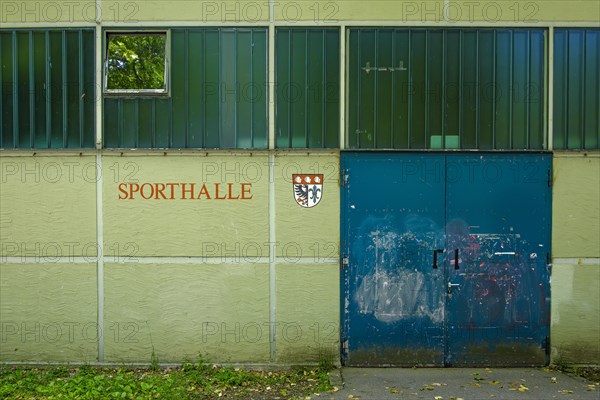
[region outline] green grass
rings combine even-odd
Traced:
[[[0,367],[0,399],[160,399],[205,399],[220,398],[243,399],[292,399],[303,398],[308,395],[331,390],[326,370],[322,368],[281,371],[254,371],[230,367],[218,367],[201,360],[197,363],[185,363],[181,367],[168,369],[150,368],[96,368],[87,366],[76,368],[61,367],[31,368]]]

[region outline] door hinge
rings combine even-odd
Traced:
[[[548,182],[548,187],[552,187],[553,185],[553,178],[552,171],[549,169],[547,173],[547,179],[548,177],[547,184]]]
[[[341,169],[341,176],[340,183],[342,188],[346,188],[348,179],[347,169],[343,169],[342,171]]]
[[[343,255],[342,258],[342,268],[345,268],[349,263],[349,259],[347,255]]]

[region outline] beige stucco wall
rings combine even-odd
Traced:
[[[557,363],[572,364],[600,364],[600,174],[600,153],[556,153],[554,159],[553,216],[553,258],[552,281],[552,313],[551,334],[552,360]]]
[[[97,294],[96,265],[75,263],[13,264],[3,262],[0,266],[0,362],[31,361],[48,362],[96,362],[98,353]]]
[[[298,1],[273,1],[274,21],[282,24],[315,23],[335,26],[345,22],[366,21],[396,21],[416,24],[445,22],[456,23],[487,23],[492,24],[511,23],[527,25],[556,21],[597,23],[600,18],[600,4],[593,0],[561,0],[515,1],[511,0],[491,1],[457,1],[453,0],[395,1],[376,0],[366,2],[353,0],[325,1],[302,0]],[[1,23],[28,23],[61,24],[68,22],[93,23],[97,17],[107,24],[117,24],[135,26],[147,22],[170,22],[191,21],[205,23],[235,24],[239,23],[263,25],[269,21],[269,2],[249,0],[231,1],[149,0],[126,0],[102,1],[98,10],[94,0],[77,1],[26,0],[22,1],[3,1],[0,16]]]

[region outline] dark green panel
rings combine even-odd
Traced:
[[[377,69],[371,73],[374,75],[376,88],[376,106],[375,125],[374,129],[375,135],[375,148],[392,148],[392,117],[393,113],[392,109],[393,105],[393,76],[395,72],[392,68],[394,55],[393,38],[394,30],[380,30],[376,32],[376,61],[374,65]]]
[[[443,141],[445,132],[444,129],[444,115],[443,98],[445,94],[444,69],[444,34],[442,30],[431,30],[428,35],[427,48],[427,67],[426,90],[426,105],[427,109],[426,114],[426,147],[433,147],[432,142],[432,136],[439,136]]]
[[[291,147],[290,125],[290,116],[292,105],[290,94],[291,87],[290,85],[291,49],[291,30],[287,29],[278,29],[276,32],[276,82],[277,80],[276,95],[277,104],[276,113],[276,146],[279,148]]]
[[[121,136],[120,147],[129,148],[134,148],[138,147],[139,123],[138,103],[140,99],[123,99],[120,103],[119,113],[122,127]]]
[[[83,31],[83,44],[84,48],[83,55],[83,64],[82,68],[83,72],[83,113],[84,117],[83,122],[83,140],[82,147],[87,148],[95,147],[95,106],[97,101],[100,101],[99,91],[96,91],[95,75],[95,36],[93,30]]]
[[[82,47],[80,41],[80,33],[76,31],[70,31],[66,33],[67,48],[66,59],[67,60],[66,67],[67,81],[65,86],[67,95],[66,99],[67,119],[67,147],[72,148],[77,148],[81,147],[80,126],[81,121],[80,107],[83,100],[81,99],[82,93],[82,77],[80,77],[80,64]],[[72,62],[77,60],[79,62]]]
[[[236,39],[236,46],[237,50],[235,70],[236,74],[236,84],[237,98],[236,102],[237,108],[236,112],[237,128],[237,138],[235,147],[240,148],[252,148],[252,101],[251,103],[252,68],[248,67],[252,65],[252,31],[238,31]]]
[[[306,56],[307,57],[307,30],[293,30],[291,33],[291,52],[290,75],[290,100],[291,104],[290,113],[290,123],[292,143],[292,148],[302,148],[307,147],[307,125],[306,116],[307,110],[308,90]]]
[[[51,101],[51,129],[50,148],[60,148],[64,147],[63,140],[63,133],[64,111],[63,100],[66,96],[63,79],[63,32],[53,31],[50,34],[50,80],[51,84],[49,84]]]
[[[308,138],[306,147],[311,148],[324,148],[324,133],[325,91],[325,56],[324,52],[325,48],[325,31],[319,30],[307,30],[308,39],[307,46],[307,57],[306,61],[307,73],[307,88],[308,88],[306,101],[307,105],[307,128]]]
[[[358,116],[359,120],[357,128],[357,132],[359,137],[358,144],[360,148],[375,148],[375,113],[377,112],[376,93],[375,88],[376,74],[374,70],[377,67],[375,54],[376,44],[376,30],[365,30],[360,32],[359,39],[358,82],[359,81],[358,105],[359,111]]]
[[[556,149],[566,149],[566,109],[567,105],[566,100],[566,86],[567,82],[566,78],[567,64],[566,49],[567,43],[566,39],[567,35],[567,30],[555,30],[554,37],[554,71],[553,90],[554,94],[553,99],[553,147]]]
[[[137,109],[139,125],[137,140],[137,147],[144,148],[149,148],[153,147],[154,116],[153,113],[153,100],[142,98],[137,100]]]
[[[512,102],[513,111],[512,128],[512,148],[517,149],[526,149],[528,144],[527,142],[528,132],[529,104],[528,91],[529,87],[528,83],[529,65],[529,41],[530,33],[527,31],[522,31],[516,30],[513,36],[513,78],[512,85],[513,89]]]
[[[479,135],[478,142],[479,144],[478,149],[494,149],[494,114],[495,92],[494,76],[495,38],[495,31],[483,30],[479,32],[478,55],[479,63],[478,68],[478,94],[479,98],[478,107],[479,112],[478,117],[478,131]]]
[[[220,79],[219,83],[220,97],[220,144],[222,148],[236,148],[236,130],[238,125],[237,116],[237,97],[236,62],[238,54],[238,50],[236,44],[236,31],[232,30],[222,30],[220,37]]]
[[[188,65],[187,40],[187,31],[183,30],[172,31],[171,38],[171,63],[172,107],[172,135],[171,142],[169,147],[176,148],[183,148],[187,147],[186,139],[187,135],[187,119],[188,115],[187,110],[188,105],[187,98],[187,79]]]
[[[33,34],[33,56],[34,106],[34,119],[33,123],[34,137],[34,147],[39,148],[43,148],[47,147],[46,130],[46,87],[45,83],[46,79],[46,34],[42,31],[35,31]]]
[[[20,31],[17,34],[17,72],[18,100],[17,105],[19,110],[18,115],[18,148],[29,148],[33,147],[31,141],[30,111],[32,112],[30,105],[30,80],[29,76],[30,68],[30,53],[29,49],[30,41],[30,32]]]
[[[568,63],[567,86],[567,100],[568,104],[567,113],[567,149],[578,149],[582,148],[582,115],[583,107],[582,100],[584,92],[584,77],[583,72],[584,64],[583,41],[585,33],[583,30],[570,30],[568,36],[568,48],[567,55]]]
[[[446,114],[445,112],[446,123],[445,134],[448,136],[460,136],[460,132],[461,88],[461,35],[460,31],[454,30],[448,30],[446,36],[446,45],[445,54],[446,60],[445,64],[446,68],[445,100]]]
[[[205,116],[204,112],[203,91],[204,58],[203,35],[202,31],[194,30],[190,30],[188,33],[187,50],[188,58],[187,63],[188,67],[187,76],[187,109],[188,113],[187,140],[188,147],[197,148],[203,147],[204,127],[204,122]]]
[[[428,58],[427,57],[427,31],[423,30],[413,30],[411,40],[411,65],[408,67],[411,72],[412,85],[411,110],[411,123],[409,149],[424,149],[428,147],[426,141],[426,133],[427,87],[426,83]]]
[[[393,110],[392,114],[393,140],[393,148],[404,149],[409,148],[409,134],[411,117],[410,112],[410,101],[411,97],[410,92],[410,73],[409,68],[411,56],[410,55],[410,32],[407,30],[396,30],[393,38],[394,64],[396,69],[393,75]]]
[[[220,51],[220,30],[207,30],[205,34],[205,60],[204,64],[205,74],[205,114],[206,118],[205,125],[206,138],[204,143],[206,148],[217,148],[222,147],[220,141],[220,121],[221,117],[220,110]]]
[[[496,38],[496,83],[495,87],[496,93],[496,149],[511,149],[512,105],[512,84],[511,80],[512,74],[512,31],[505,30],[497,31]]]
[[[104,135],[103,137],[104,147],[109,148],[115,148],[119,147],[119,109],[119,99],[105,99],[103,107],[103,131]]]
[[[263,29],[254,29],[252,36],[252,75],[253,83],[251,86],[251,92],[253,129],[252,135],[253,139],[253,148],[262,149],[267,148],[268,144],[268,126],[267,128],[269,96],[268,92],[267,51],[267,31]]]
[[[157,148],[170,148],[170,141],[172,125],[171,120],[171,103],[170,99],[165,99],[161,98],[154,101],[154,105],[153,109],[155,117],[154,142],[154,146]]]
[[[11,148],[15,147],[13,139],[13,102],[16,90],[13,75],[13,33],[9,31],[1,31],[0,35],[0,81],[1,85],[0,112],[1,121],[0,126],[1,131],[0,140],[0,148]]]
[[[467,149],[475,149],[478,147],[477,136],[477,121],[479,94],[478,69],[478,32],[473,30],[465,30],[462,36],[462,58],[461,62],[462,68],[462,83],[461,87],[462,109],[462,130],[461,147]]]
[[[352,149],[359,148],[359,122],[360,118],[359,105],[360,101],[359,96],[359,86],[360,66],[359,55],[360,51],[359,44],[360,30],[350,30],[348,36],[349,48],[348,63],[348,99],[346,125],[347,123],[347,147]]]
[[[531,32],[530,49],[530,64],[528,88],[529,112],[529,149],[544,149],[544,106],[545,102],[544,77],[544,33],[539,31]]]
[[[339,143],[340,127],[339,123],[340,113],[340,105],[339,101],[340,97],[340,62],[339,58],[340,46],[340,33],[338,29],[325,30],[325,46],[324,50],[325,58],[325,80],[324,84],[325,88],[325,104],[324,115],[325,121],[324,125],[325,134],[324,147],[329,148],[335,148],[339,147]]]
[[[585,57],[585,75],[584,118],[584,137],[585,149],[600,149],[600,30],[590,30],[586,30]]]

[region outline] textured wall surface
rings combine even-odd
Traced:
[[[204,265],[194,264],[178,265],[164,263],[160,264],[107,264],[105,268],[105,322],[107,333],[105,337],[105,350],[106,362],[150,362],[153,350],[159,362],[179,362],[186,360],[195,361],[201,355],[207,360],[225,362],[269,362],[269,304],[268,265],[260,264],[228,265],[224,264]]]
[[[600,158],[597,153],[589,155],[573,153],[556,153],[554,161],[553,222],[552,312],[551,335],[552,359],[557,362],[572,364],[600,364],[600,184]]]
[[[0,348],[0,362],[17,361],[93,362],[97,361],[97,346],[98,328],[97,321],[96,264],[15,264],[1,263],[0,268],[0,323],[1,327]]]
[[[558,258],[587,257],[600,257],[600,184],[600,154],[575,157],[566,153],[556,153],[554,160],[553,215],[553,257]]]

